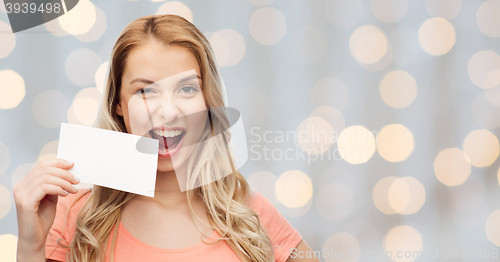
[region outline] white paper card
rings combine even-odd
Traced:
[[[62,123],[61,126],[57,157],[65,159],[74,162],[74,167],[69,171],[80,179],[81,183],[89,183],[151,197],[154,197],[157,168],[158,154],[144,153],[139,152],[136,148],[138,140],[141,139],[142,152],[157,152],[159,141],[155,139],[147,139],[143,137],[131,134],[84,126]]]

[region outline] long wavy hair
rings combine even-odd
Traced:
[[[222,240],[228,244],[242,261],[274,261],[273,249],[269,237],[261,225],[258,216],[247,204],[250,187],[240,172],[230,172],[228,176],[222,175],[228,167],[222,164],[221,158],[226,156],[226,146],[221,139],[209,139],[196,148],[188,161],[188,170],[192,174],[187,186],[194,189],[186,191],[192,217],[194,213],[192,205],[194,200],[202,201],[206,207],[211,226],[222,237],[210,245]],[[123,117],[116,114],[115,110],[119,100],[121,80],[126,65],[128,53],[136,47],[146,45],[153,40],[158,40],[166,45],[176,45],[188,48],[195,56],[200,66],[202,81],[202,91],[207,107],[224,108],[223,87],[215,61],[215,57],[210,44],[202,32],[186,19],[176,15],[151,15],[137,19],[125,27],[118,38],[112,50],[109,75],[94,127],[122,132],[127,132]],[[95,185],[91,189],[75,201],[87,194],[91,194],[78,212],[74,237],[68,246],[58,242],[58,245],[68,248],[66,260],[74,262],[104,262],[111,231],[115,228],[115,233],[111,242],[111,262],[114,256],[113,252],[122,208],[135,194]],[[208,123],[202,137],[209,136],[214,127]],[[218,119],[224,119],[222,112],[216,110],[216,114],[220,114]],[[228,123],[220,123],[222,129]]]

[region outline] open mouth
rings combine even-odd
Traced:
[[[152,138],[159,140],[159,147],[158,154],[161,156],[171,156],[177,152],[181,148],[186,132],[185,130],[179,129],[171,130],[157,129],[153,129],[148,132]]]

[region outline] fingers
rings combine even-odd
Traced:
[[[72,168],[74,165],[74,163],[70,161],[68,161],[64,159],[58,158],[59,159],[48,160],[41,162],[43,166],[44,165],[51,166],[60,168],[68,170]]]
[[[31,191],[30,195],[26,198],[30,200],[24,204],[24,208],[30,208],[28,209],[38,210],[38,207],[41,200],[47,195],[52,195],[67,196],[68,194],[63,188],[57,185],[51,184],[43,184],[38,187],[32,192]]]
[[[79,191],[74,188],[72,184],[78,184],[80,180],[67,170],[70,169],[75,165],[73,163],[69,163],[63,159],[56,159],[54,160],[43,161],[39,163],[20,181],[14,186],[14,197],[20,201],[23,205],[35,208],[34,205],[39,202],[47,195],[56,195],[65,196],[69,193],[76,193]],[[54,186],[59,188],[57,191]],[[37,192],[35,195],[32,193]]]
[[[50,174],[51,175],[56,176],[65,180],[73,184],[77,184],[81,181],[79,179],[70,172],[66,170],[60,168],[54,167],[48,167],[46,171],[46,173]]]
[[[63,174],[65,170],[54,168],[54,170],[50,171],[50,174],[44,177],[44,179],[43,183],[46,184],[54,185],[58,186],[62,188],[66,191],[72,193],[77,193],[78,191],[70,182],[63,177],[60,176],[68,176],[67,174]],[[73,177],[73,176],[74,175],[70,174],[69,175]]]

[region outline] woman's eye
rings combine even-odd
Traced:
[[[136,94],[141,95],[143,91],[145,94],[152,93],[153,93],[153,90],[149,89],[141,89],[137,91]]]
[[[182,88],[180,88],[182,89],[178,91],[180,92],[186,94],[192,93],[198,91],[197,89],[191,86],[186,86]]]

